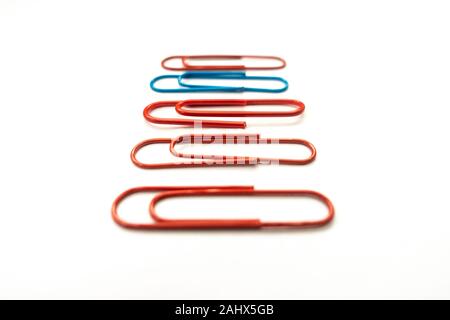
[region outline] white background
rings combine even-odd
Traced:
[[[450,50],[450,8],[446,1],[179,1],[0,1],[0,119],[1,148],[0,183],[0,298],[416,298],[450,298],[449,120]],[[137,169],[128,158],[132,146],[146,137],[171,137],[191,130],[154,127],[143,120],[142,109],[152,101],[186,98],[281,97],[299,99],[306,104],[306,112],[299,123],[270,126],[250,122],[248,132],[260,132],[266,136],[307,138],[318,147],[318,160],[310,166],[168,170],[153,171]],[[141,185],[181,185],[186,184],[255,184],[257,188],[306,188],[321,191],[334,201],[337,217],[330,227],[314,231],[132,232],[116,226],[110,218],[110,205],[117,194],[130,187]],[[166,73],[158,63],[169,54],[278,54],[288,61],[287,69],[270,73],[288,78],[291,88],[281,95],[234,94],[174,95],[153,93],[148,86],[150,78]],[[138,197],[121,207],[124,216],[145,221],[148,197]],[[218,206],[228,213],[237,202],[201,202],[197,199],[188,203],[213,215]],[[302,213],[301,204],[275,200],[279,209],[273,216],[287,212]],[[272,201],[246,200],[242,212],[256,214]],[[188,209],[187,202],[173,200],[171,212]],[[164,159],[165,147],[142,156]]]

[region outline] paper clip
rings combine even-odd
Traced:
[[[192,167],[237,166],[252,166],[260,164],[271,165],[277,164],[286,165],[305,165],[311,163],[316,157],[317,152],[313,144],[305,140],[299,139],[262,139],[259,134],[231,134],[203,135],[189,134],[183,135],[173,139],[167,138],[154,138],[142,141],[133,148],[130,155],[131,161],[138,167],[145,169],[180,168]],[[243,156],[207,155],[199,155],[180,153],[175,149],[176,145],[181,143],[184,144],[211,144],[215,143],[220,144],[293,144],[302,145],[310,150],[310,155],[304,159],[284,159],[257,157]],[[163,163],[144,163],[137,159],[137,153],[144,147],[149,145],[162,143],[169,144],[169,150],[173,155],[184,159],[190,158],[190,161],[169,162]]]
[[[155,186],[146,186],[129,189],[122,193],[114,200],[111,211],[113,220],[119,225],[126,228],[154,230],[185,229],[250,229],[273,228],[308,228],[324,226],[333,220],[335,212],[332,202],[325,196],[319,192],[308,190],[257,190],[252,186],[167,186],[163,187]],[[165,199],[179,197],[188,197],[190,196],[294,196],[314,198],[324,203],[327,208],[327,215],[323,218],[315,220],[297,221],[263,221],[259,219],[169,219],[163,218],[156,213],[156,204]],[[151,201],[149,207],[149,212],[154,221],[153,223],[136,223],[128,222],[120,217],[117,210],[120,203],[127,197],[135,193],[148,192],[154,192],[158,192]]]
[[[186,72],[178,75],[162,75],[151,80],[150,85],[151,89],[157,92],[166,93],[179,93],[202,92],[253,92],[276,93],[285,92],[288,88],[288,81],[280,77],[266,76],[247,76],[245,72]],[[246,80],[269,81],[276,81],[282,83],[283,87],[278,88],[244,87],[240,86],[227,86],[205,85],[200,85],[190,84],[184,81],[186,79],[195,79],[218,80]],[[180,87],[176,88],[159,88],[155,86],[157,82],[164,79],[177,79]]]
[[[243,121],[231,121],[169,118],[161,118],[153,116],[152,112],[156,109],[164,107],[174,107],[179,114],[186,116],[223,117],[288,117],[300,115],[304,112],[305,106],[301,101],[290,99],[250,99],[246,100],[240,99],[219,99],[215,100],[207,99],[201,99],[197,100],[173,101],[163,101],[150,104],[144,109],[143,114],[145,119],[151,123],[164,124],[181,125],[191,127],[237,128],[244,129],[248,125]],[[257,106],[277,106],[275,105],[292,107],[294,110],[286,111],[224,111],[204,110],[206,107],[234,107]],[[192,110],[192,108],[201,109],[201,110]]]
[[[273,70],[285,68],[286,64],[285,60],[279,57],[273,56],[245,55],[181,55],[179,56],[171,56],[164,59],[161,63],[162,67],[167,70],[175,71],[198,70]],[[267,60],[272,60],[278,63],[272,66],[257,66],[235,65],[195,65],[189,64],[189,60],[241,60],[244,59]],[[172,60],[177,60],[181,61],[182,67],[170,67],[166,63]]]

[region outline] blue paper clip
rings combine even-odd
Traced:
[[[178,75],[164,75],[154,78],[150,83],[151,89],[157,92],[168,93],[178,93],[182,92],[186,93],[193,92],[255,92],[276,93],[285,92],[288,88],[288,82],[284,79],[280,77],[262,76],[247,76],[245,72],[186,72]],[[245,87],[227,86],[198,85],[186,83],[184,79],[201,79],[224,80],[251,80],[274,81],[281,82],[284,86],[280,88],[271,89],[269,88]],[[165,89],[156,87],[155,83],[163,79],[177,79],[180,86],[179,88],[173,88]]]

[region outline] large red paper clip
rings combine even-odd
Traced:
[[[164,230],[173,229],[249,229],[272,228],[307,228],[324,226],[332,220],[334,216],[334,208],[332,202],[325,196],[319,192],[308,190],[257,190],[252,186],[166,186],[162,187],[156,186],[145,186],[143,187],[138,187],[127,190],[118,196],[113,203],[111,212],[113,220],[119,225],[126,228],[156,230],[160,229]],[[156,206],[160,201],[171,198],[180,197],[188,197],[191,196],[229,196],[233,197],[242,196],[274,196],[278,197],[283,196],[294,196],[314,198],[322,202],[326,205],[328,211],[326,216],[317,220],[295,221],[263,221],[259,219],[171,219],[163,218],[156,213]],[[149,207],[149,213],[154,222],[148,223],[138,223],[128,222],[121,218],[118,213],[118,206],[125,198],[133,194],[143,192],[158,192],[151,201]]]

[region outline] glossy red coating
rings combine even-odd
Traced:
[[[304,112],[305,106],[301,101],[290,99],[195,99],[197,100],[173,101],[161,101],[150,104],[144,109],[143,114],[146,120],[152,123],[161,124],[181,125],[191,127],[239,128],[243,129],[247,126],[246,122],[242,121],[202,120],[204,119],[160,118],[152,115],[153,111],[158,108],[175,106],[175,109],[179,114],[187,116],[220,117],[290,117],[300,115]],[[291,106],[293,110],[283,111],[250,111],[204,110],[204,108],[211,107],[234,107],[257,106],[277,106]],[[192,110],[194,109],[203,109],[201,110]]]
[[[183,229],[248,229],[271,228],[296,228],[319,227],[324,225],[332,221],[335,212],[332,202],[325,196],[319,192],[308,190],[255,190],[253,186],[143,186],[129,189],[120,194],[114,201],[112,207],[111,212],[113,220],[119,225],[126,228],[154,230]],[[185,196],[292,196],[311,197],[323,202],[327,207],[328,211],[327,215],[323,218],[315,220],[299,221],[262,221],[259,219],[169,219],[163,218],[156,213],[156,204],[164,199]],[[148,223],[135,223],[126,221],[119,216],[118,211],[119,204],[127,197],[134,194],[144,192],[158,192],[151,201],[149,207],[150,216],[154,219],[154,222]]]
[[[198,134],[188,134],[173,138],[153,138],[145,140],[137,144],[132,150],[130,154],[131,161],[138,167],[145,169],[179,168],[200,167],[231,166],[251,166],[261,164],[303,165],[311,163],[316,158],[317,152],[313,144],[305,140],[288,138],[277,139],[267,138],[263,138],[258,134],[216,134],[212,135]],[[175,149],[176,145],[181,143],[186,144],[193,144],[197,143],[204,144],[210,144],[214,143],[225,144],[296,144],[305,146],[311,151],[310,155],[304,159],[292,159],[274,158],[241,156],[208,155],[180,153]],[[167,144],[171,153],[175,156],[184,159],[192,159],[183,161],[158,163],[144,163],[137,159],[137,155],[140,150],[146,146],[155,144]]]
[[[196,100],[187,100],[178,102],[175,108],[178,113],[182,115],[191,116],[222,117],[285,117],[296,116],[302,114],[306,106],[300,101],[292,99],[213,99],[215,100],[210,99],[206,100],[198,99]],[[293,106],[292,110],[288,111],[228,111],[222,110],[218,111],[210,110],[193,110],[192,108],[196,107],[201,109],[209,107],[230,107],[261,106],[276,106],[274,105],[283,106]]]
[[[127,197],[134,194],[140,193],[159,192],[163,191],[186,190],[209,189],[207,190],[220,189],[225,189],[223,190],[231,189],[242,190],[253,189],[253,186],[142,186],[140,187],[135,187],[122,192],[114,201],[111,209],[112,219],[119,225],[126,228],[139,229],[182,229],[195,227],[198,224],[194,222],[164,223],[137,223],[129,222],[121,218],[118,212],[118,205]]]
[[[275,70],[284,68],[286,65],[286,61],[280,57],[274,56],[246,55],[179,55],[177,56],[171,56],[166,58],[162,60],[161,64],[164,69],[173,71],[204,70]],[[277,62],[275,65],[269,66],[248,66],[240,64],[238,65],[198,65],[190,64],[188,60],[240,60],[244,59],[269,60],[273,60]],[[172,60],[177,60],[181,61],[182,67],[171,67],[167,65],[167,62]]]
[[[192,228],[206,228],[210,229],[219,228],[245,228],[286,227],[295,228],[318,227],[322,226],[330,222],[334,216],[334,208],[332,202],[325,196],[319,192],[308,190],[256,190],[249,187],[244,189],[191,189],[164,191],[156,195],[151,201],[149,207],[149,211],[152,218],[159,223],[192,223]],[[161,218],[156,212],[156,207],[157,203],[164,199],[179,197],[186,197],[189,196],[298,196],[315,198],[321,201],[327,206],[328,212],[324,218],[315,220],[299,221],[262,221],[258,219],[169,219]]]

